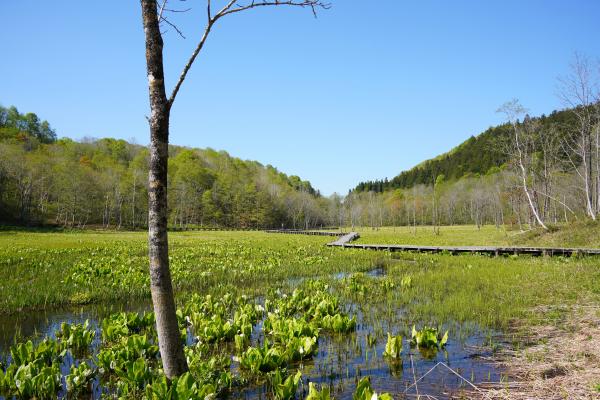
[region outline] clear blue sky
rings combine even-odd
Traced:
[[[332,0],[333,7],[314,19],[308,11],[287,8],[265,9],[229,17],[216,26],[180,93],[172,111],[171,144],[224,149],[232,155],[273,165],[287,174],[298,174],[327,195],[335,191],[345,193],[360,180],[388,177],[447,150],[502,119],[495,111],[502,102],[517,97],[535,115],[563,107],[556,95],[557,77],[566,73],[575,51],[594,59],[600,57],[600,0],[456,1]],[[51,123],[61,136],[134,138],[139,144],[148,144],[148,130],[145,118],[148,109],[143,34],[138,0],[80,1],[1,0],[0,4],[2,48],[0,104],[34,112]],[[180,4],[193,10],[173,17],[188,39],[182,39],[171,31],[165,34],[166,83],[170,89],[197,41],[205,19],[204,0],[189,0]]]

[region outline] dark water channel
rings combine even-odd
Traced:
[[[308,381],[330,386],[332,396],[339,400],[351,399],[357,381],[364,376],[370,376],[374,391],[391,393],[395,399],[412,398],[418,393],[422,395],[428,394],[440,399],[455,396],[464,389],[473,389],[459,375],[476,385],[483,383],[500,382],[502,371],[485,359],[492,355],[490,350],[483,345],[487,337],[478,331],[460,340],[451,336],[445,349],[431,354],[422,354],[418,349],[410,347],[408,334],[404,335],[402,357],[399,362],[391,363],[382,356],[387,339],[380,334],[374,346],[367,346],[367,335],[373,335],[376,330],[373,324],[373,316],[365,315],[356,304],[348,304],[345,311],[357,317],[357,330],[351,334],[339,335],[321,334],[318,343],[318,352],[312,360],[289,367],[293,371],[300,368],[304,374],[296,398],[303,399],[308,391]],[[82,323],[87,319],[98,329],[100,320],[112,313],[122,311],[147,311],[151,309],[150,302],[130,302],[108,306],[94,305],[0,316],[0,359],[7,360],[10,346],[14,343],[15,334],[20,342],[32,337],[40,339],[46,336],[54,337],[62,322]],[[228,394],[228,398],[257,399],[270,399],[266,385],[254,385]],[[92,398],[101,398],[103,391],[97,378],[93,383]],[[377,268],[364,274],[375,279],[386,275],[385,268]],[[254,329],[253,344],[262,339],[260,322]],[[397,327],[383,324],[378,327],[380,331],[398,333]],[[67,374],[73,359],[66,359],[62,368]],[[342,279],[349,277],[348,273],[338,273],[333,278]],[[232,362],[232,371],[238,370],[237,362]],[[95,347],[99,345],[100,334],[98,330]],[[293,285],[299,284],[302,280],[294,280]],[[64,389],[59,395],[65,397]]]
[[[101,304],[93,304],[74,307],[64,307],[55,309],[38,311],[28,311],[5,315],[0,314],[0,355],[8,353],[10,347],[15,343],[15,339],[21,342],[28,339],[42,339],[47,336],[53,339],[62,322],[73,323],[83,323],[88,319],[92,326],[98,329],[99,321],[111,314],[122,311],[131,312],[151,311],[151,304],[149,300],[145,301],[138,300],[107,305]]]

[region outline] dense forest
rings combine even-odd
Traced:
[[[326,225],[335,226],[431,225],[464,224],[507,226],[522,230],[581,219],[596,220],[600,214],[600,96],[597,91],[598,82],[590,80],[592,65],[575,62],[573,73],[563,80],[562,98],[568,107],[547,116],[530,117],[517,100],[509,101],[498,110],[506,116],[506,123],[470,138],[450,152],[424,162],[392,179],[361,183],[344,198],[336,194],[325,198],[307,182],[254,161],[243,161],[221,151],[170,146],[168,186],[170,226],[184,228],[199,226],[212,227],[259,228],[273,227],[308,228]],[[147,197],[148,151],[146,147],[114,139],[88,139],[78,142],[65,138],[59,139],[47,121],[42,121],[33,113],[22,114],[13,107],[0,109],[0,218],[3,222],[25,224],[54,224],[73,227],[95,225],[107,228],[141,228],[147,225]]]
[[[598,66],[576,57],[569,74],[559,80],[559,96],[566,108],[546,116],[530,117],[517,100],[507,102],[497,110],[506,117],[506,123],[489,129],[477,136],[470,138],[449,152],[422,163],[390,180],[385,179],[360,183],[345,199],[349,219],[353,225],[435,225],[473,223],[479,226],[489,223],[526,229],[537,226],[547,229],[549,224],[564,223],[577,219],[597,220],[600,213],[600,100]]]
[[[115,228],[143,228],[147,222],[147,198],[148,152],[146,147],[114,139],[85,139],[79,142],[66,138],[57,139],[56,133],[47,121],[42,121],[33,113],[22,114],[14,107],[0,107],[0,222],[19,224],[53,224],[72,227],[82,227],[92,225]],[[210,226],[243,228],[316,226],[324,222],[321,203],[326,201],[309,183],[296,176],[288,176],[270,165],[266,166],[254,161],[243,161],[221,151],[170,146],[169,175],[169,206],[170,224],[177,227]]]
[[[407,189],[419,184],[430,185],[435,181],[437,176],[443,175],[445,179],[455,181],[464,177],[483,175],[502,167],[511,160],[506,148],[506,142],[511,139],[512,127],[508,122],[501,125],[490,128],[476,136],[471,137],[450,151],[434,158],[423,162],[416,166],[399,174],[390,180],[386,179],[360,182],[353,191],[360,192],[381,192],[392,189]],[[550,115],[531,118],[525,114],[524,120],[532,120],[539,124],[541,130],[558,129],[564,135],[568,135],[568,127],[574,125],[575,114],[570,110],[553,111]]]

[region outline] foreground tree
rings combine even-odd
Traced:
[[[160,26],[163,22],[178,30],[175,26],[165,18],[164,13],[169,11],[165,0],[160,4],[155,0],[141,0],[143,23],[145,35],[147,71],[149,89],[150,111],[149,121],[150,129],[149,204],[148,226],[149,230],[149,250],[151,293],[156,319],[159,346],[165,375],[170,379],[187,371],[187,364],[184,355],[177,322],[175,305],[169,265],[167,231],[167,190],[168,146],[170,111],[176,96],[190,69],[196,58],[201,51],[212,28],[217,21],[225,16],[259,7],[287,5],[308,8],[315,14],[317,8],[328,8],[329,5],[317,0],[293,1],[252,1],[242,2],[230,0],[214,15],[211,9],[211,1],[207,0],[207,23],[202,37],[185,66],[169,98],[166,95],[163,66],[163,43]]]

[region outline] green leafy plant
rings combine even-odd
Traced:
[[[123,312],[114,314],[102,320],[102,339],[106,342],[111,342],[115,341],[121,337],[136,333],[141,333],[142,331],[154,328],[155,322],[155,318],[154,313],[127,313]]]
[[[393,337],[390,333],[388,333],[386,346],[384,351],[383,356],[394,359],[400,359],[403,347],[402,342],[402,336],[398,335]]]
[[[41,363],[37,362],[30,362],[32,363],[22,365],[17,369],[14,375],[14,387],[17,389],[11,393],[21,398],[32,398],[47,399],[56,398],[56,395],[61,386],[61,375],[59,366],[56,363],[50,366],[45,366]]]
[[[56,333],[57,339],[58,337],[63,348],[72,350],[77,353],[88,350],[94,340],[96,333],[92,328],[91,330],[89,320],[86,320],[84,324],[74,324],[62,323],[59,330]]]
[[[292,337],[286,341],[283,345],[285,346],[284,357],[287,361],[298,361],[309,358],[313,356],[317,349],[317,337],[302,336],[304,337]]]
[[[313,382],[309,382],[309,389],[308,394],[305,400],[331,400],[329,386],[323,385],[325,386],[322,386],[320,391],[318,390],[316,386]]]
[[[276,347],[271,347],[266,340],[262,347],[250,347],[244,352],[240,358],[240,363],[241,367],[254,373],[262,373],[272,371],[285,364],[286,360],[282,350]]]
[[[374,391],[371,386],[371,382],[369,376],[363,378],[359,381],[355,390],[352,397],[353,400],[378,400],[376,399],[385,400],[393,400],[393,397],[389,393],[385,393],[379,394]]]
[[[87,363],[83,362],[78,365],[80,366],[71,365],[70,372],[66,377],[66,383],[68,391],[75,394],[82,393],[87,391],[89,385],[94,378],[95,370],[90,367]]]
[[[302,376],[302,374],[299,370],[295,375],[291,375],[284,379],[281,371],[278,369],[273,372],[269,374],[270,386],[275,399],[280,400],[288,400],[294,398],[300,381]]]
[[[411,340],[411,345],[415,345],[419,347],[426,348],[442,348],[446,345],[448,338],[448,330],[442,335],[438,330],[438,329],[425,326],[422,330],[417,331],[415,326],[413,325],[412,329]]]
[[[356,328],[356,317],[351,318],[346,315],[338,314],[332,315],[327,315],[322,318],[321,322],[321,326],[325,329],[330,330],[337,333],[346,333],[352,331]]]

